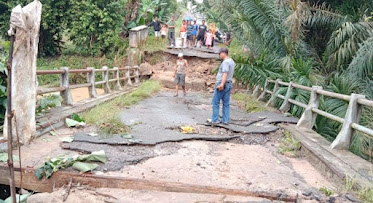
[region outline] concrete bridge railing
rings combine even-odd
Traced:
[[[64,67],[59,70],[42,70],[36,71],[37,75],[60,75],[60,87],[44,88],[37,88],[37,94],[40,95],[46,94],[48,93],[59,92],[63,99],[63,104],[68,105],[73,105],[73,101],[71,91],[73,89],[88,87],[89,91],[90,98],[94,98],[97,97],[96,86],[99,85],[104,85],[104,93],[108,93],[112,92],[110,83],[113,83],[114,90],[121,90],[122,86],[121,81],[131,86],[133,84],[132,79],[136,83],[140,82],[139,70],[139,66],[121,68],[115,67],[113,69],[109,69],[109,68],[105,66],[100,69],[96,69],[92,67],[88,67],[87,69],[77,69],[71,70],[67,67]],[[69,82],[69,76],[72,74],[80,74],[85,72],[87,79],[87,83],[77,84],[71,85]],[[101,72],[102,74],[103,81],[96,81],[96,74]],[[110,78],[111,73],[113,71],[112,78]],[[121,72],[123,73],[124,77],[121,77]]]
[[[314,86],[310,87],[301,85],[291,82],[283,82],[280,80],[273,80],[267,79],[263,89],[258,86],[256,86],[252,96],[258,97],[258,100],[265,100],[267,94],[271,95],[271,96],[267,104],[269,106],[275,106],[275,99],[278,98],[284,101],[283,102],[279,110],[286,113],[290,108],[291,104],[304,108],[305,110],[298,123],[296,126],[311,129],[314,127],[317,115],[320,115],[342,124],[342,128],[337,137],[331,145],[331,149],[341,149],[348,150],[351,144],[352,138],[355,131],[360,132],[372,139],[373,139],[373,130],[359,124],[362,109],[364,106],[369,107],[373,107],[373,101],[366,99],[365,95],[356,94],[346,95],[323,90],[322,86]],[[349,105],[345,117],[342,118],[319,109],[320,100],[321,96],[325,96],[349,102]],[[294,88],[306,91],[310,93],[310,99],[307,105],[295,100],[291,99],[292,91]],[[288,87],[286,95],[282,95],[278,93],[280,86]],[[272,91],[269,88],[270,84],[274,84]],[[262,93],[258,94],[261,89]]]

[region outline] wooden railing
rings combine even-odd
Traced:
[[[109,93],[112,91],[111,88],[110,83],[113,83],[114,90],[121,90],[123,85],[133,85],[132,79],[136,83],[140,82],[139,70],[139,66],[121,68],[115,67],[113,69],[109,69],[109,68],[105,66],[100,69],[96,69],[92,67],[88,67],[87,69],[74,69],[70,70],[68,67],[64,67],[59,70],[41,70],[37,71],[37,75],[60,75],[60,87],[44,88],[38,88],[37,93],[39,95],[56,92],[60,92],[63,99],[63,104],[68,105],[73,105],[73,101],[70,89],[74,89],[88,87],[90,98],[94,98],[97,97],[96,86],[99,85],[103,85],[104,93]],[[87,83],[70,85],[69,80],[69,75],[72,74],[82,74],[82,73],[87,75]],[[102,72],[103,81],[96,81],[96,72]],[[110,78],[110,73],[113,72],[113,78]],[[124,77],[121,77],[121,73],[123,73]],[[121,82],[124,81],[122,86]]]
[[[354,132],[356,131],[360,132],[371,139],[373,139],[373,130],[359,124],[361,112],[363,107],[373,107],[373,101],[366,99],[365,95],[356,94],[346,95],[323,90],[323,88],[319,86],[314,86],[310,87],[301,85],[291,82],[283,82],[280,80],[273,80],[267,79],[263,88],[256,87],[253,93],[253,96],[259,96],[257,100],[265,100],[267,94],[271,95],[271,96],[267,104],[269,106],[275,106],[275,99],[280,98],[283,102],[279,110],[283,112],[289,111],[291,104],[304,108],[304,112],[296,126],[311,129],[314,127],[317,115],[320,115],[342,124],[342,128],[337,137],[331,145],[331,148],[336,149],[349,149]],[[345,117],[343,118],[337,116],[319,109],[320,99],[321,96],[325,96],[349,102],[349,105]],[[292,92],[294,88],[306,91],[310,93],[310,101],[306,104],[291,99]],[[281,95],[278,91],[281,86],[287,87],[286,95]],[[270,84],[274,84],[273,89],[269,90]],[[259,95],[260,89],[263,92]]]

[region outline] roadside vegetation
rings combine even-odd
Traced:
[[[296,138],[293,137],[289,131],[285,131],[284,133],[284,137],[281,140],[281,142],[278,150],[280,154],[293,158],[298,157],[301,146],[301,145],[300,141]]]
[[[89,110],[81,115],[84,120],[89,124],[92,124],[98,126],[101,132],[105,134],[122,134],[130,132],[130,127],[125,125],[120,119],[118,113],[124,108],[136,104],[142,100],[147,98],[160,90],[161,86],[159,82],[150,80],[141,84],[137,89],[130,93],[116,98],[108,102],[99,105]]]
[[[235,1],[223,0],[206,0],[196,8],[208,17],[208,21],[216,23],[224,31],[232,31],[235,39],[230,46],[232,55],[237,64],[235,78],[252,89],[255,85],[263,86],[266,78],[277,79],[287,82],[291,81],[307,86],[318,85],[329,91],[348,95],[355,93],[365,94],[368,98],[373,99],[373,52],[373,19],[372,14],[373,6],[369,0],[357,0],[345,1],[325,0],[320,1],[308,0],[304,1],[298,0],[281,1],[273,0],[239,0]],[[330,141],[335,139],[341,127],[339,123],[330,120],[319,115],[316,122],[315,130]],[[350,150],[360,156],[369,160],[372,153],[372,140],[361,134],[356,134]],[[348,106],[348,102],[322,96],[320,107],[323,110],[343,118]],[[362,114],[361,124],[373,128],[373,109],[365,109]],[[308,103],[310,94],[301,90],[294,90],[290,98],[303,103]],[[304,109],[293,105],[290,110],[291,115],[300,117]],[[283,87],[278,92],[284,95],[287,89]],[[277,100],[277,106],[281,105],[281,100]]]
[[[246,94],[242,93],[235,93],[233,96],[233,97],[239,104],[242,108],[243,108],[249,113],[259,112],[268,110],[263,104],[250,96]]]

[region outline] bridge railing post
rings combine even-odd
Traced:
[[[259,93],[260,87],[259,85],[256,85],[252,94],[252,97],[256,98],[259,97]]]
[[[344,120],[341,130],[338,135],[337,137],[331,145],[330,147],[333,149],[348,150],[350,147],[353,135],[355,130],[351,127],[352,123],[359,123],[361,115],[362,107],[363,106],[359,105],[357,101],[360,99],[365,99],[366,97],[365,95],[355,94],[351,94],[351,98],[349,102],[349,104]]]
[[[260,101],[264,101],[265,100],[266,92],[269,82],[268,79],[266,79],[265,84],[263,88],[263,92],[262,93],[258,98],[257,100]]]
[[[288,112],[290,108],[290,104],[289,100],[291,96],[292,92],[292,84],[294,83],[290,82],[289,81],[289,85],[286,93],[285,98],[280,108],[278,109],[282,112]]]
[[[140,83],[139,67],[140,66],[135,66],[134,69],[135,67],[135,74],[136,78],[135,76],[135,82],[136,84]]]
[[[319,107],[320,101],[320,97],[321,97],[317,92],[317,90],[321,90],[324,89],[320,86],[313,86],[312,89],[310,96],[310,100],[307,107],[299,120],[297,125],[298,127],[302,127],[310,129],[312,129],[314,125],[316,120],[317,114],[312,111],[313,108],[318,109]]]
[[[278,79],[275,82],[274,88],[272,92],[271,98],[270,99],[266,105],[267,106],[269,106],[274,107],[275,105],[276,94],[279,88],[279,82],[282,80]]]
[[[126,76],[128,79],[127,85],[128,84],[130,86],[132,86],[132,81],[130,71],[130,67],[128,66],[126,66],[127,71],[126,72]]]
[[[102,67],[103,71],[104,69],[103,74],[103,81],[105,81],[104,86],[104,91],[105,93],[109,93],[111,92],[109,82],[109,71],[107,66]]]
[[[91,86],[89,88],[89,92],[90,98],[94,98],[97,97],[97,94],[95,86],[95,80],[96,82],[95,76],[95,72],[96,72],[94,67],[88,67],[87,69],[91,71],[88,73],[87,74],[87,82],[91,84]]]
[[[60,86],[65,88],[64,89],[64,90],[60,92],[61,97],[63,98],[63,102],[62,103],[66,105],[73,105],[73,100],[72,95],[70,90],[69,79],[69,68],[67,67],[63,67],[60,69],[65,71],[62,75],[61,73],[60,82]]]
[[[116,79],[115,86],[115,90],[117,91],[122,90],[122,88],[120,82],[120,75],[119,68],[117,67],[112,68],[114,69],[114,74]]]

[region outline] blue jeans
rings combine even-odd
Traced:
[[[223,115],[222,119],[222,123],[229,123],[230,113],[230,95],[232,87],[232,83],[231,82],[227,82],[224,87],[224,90],[222,91],[217,90],[217,88],[220,84],[220,81],[215,87],[215,89],[212,101],[212,110],[213,108],[212,122],[219,122],[219,115],[220,105],[220,101],[222,101],[223,105],[222,113]]]

